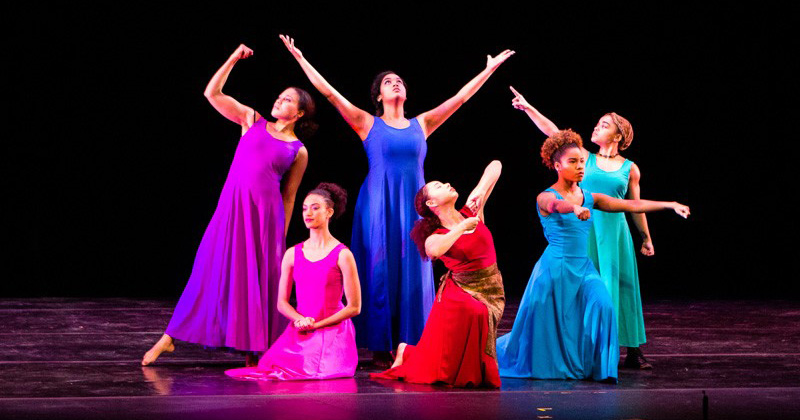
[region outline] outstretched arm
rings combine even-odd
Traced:
[[[215,109],[221,114],[230,120],[242,126],[242,133],[244,133],[257,118],[249,118],[255,114],[253,109],[242,104],[232,97],[223,93],[222,89],[234,65],[241,59],[245,59],[253,55],[253,50],[241,44],[218,70],[209,82],[204,92],[204,95]]]
[[[553,213],[573,213],[581,220],[588,220],[590,217],[590,210],[581,206],[573,204],[565,200],[559,199],[551,192],[542,192],[537,197],[537,203],[541,214],[546,217]]]
[[[644,213],[633,213],[631,216],[639,232],[643,242],[640,252],[646,256],[654,256],[654,248],[650,234],[646,216]],[[628,197],[629,199],[638,200],[640,199],[640,171],[637,165],[633,163],[629,176]]]
[[[426,255],[432,259],[438,258],[446,253],[463,233],[474,230],[477,226],[480,220],[478,217],[470,217],[461,222],[446,234],[434,234],[428,237],[425,242],[425,247]]]
[[[502,171],[502,165],[500,161],[494,159],[486,168],[481,179],[468,198],[466,204],[468,208],[480,218],[481,222],[485,220],[484,215],[484,207]]]
[[[358,108],[351,103],[327,82],[322,76],[304,57],[302,53],[294,44],[294,40],[290,37],[286,35],[280,35],[280,38],[290,52],[300,65],[309,80],[322,95],[326,97],[342,116],[351,127],[359,136],[363,141],[371,128],[374,120],[372,115]]]
[[[446,101],[434,109],[421,114],[417,117],[426,138],[432,133],[458,109],[463,104],[477,92],[500,65],[516,52],[510,50],[506,50],[494,57],[487,55],[487,61],[486,68],[459,90],[457,94]]]
[[[284,238],[288,232],[288,228],[290,223],[295,201],[296,194],[307,166],[308,158],[308,153],[306,147],[301,147],[298,151],[294,161],[288,171],[287,175],[281,183],[281,193],[284,206],[285,223]]]
[[[320,321],[314,323],[312,329],[317,329],[336,324],[359,314],[361,309],[361,292],[359,279],[355,261],[352,253],[349,249],[345,249],[340,252],[338,260],[338,266],[342,272],[344,292],[347,302],[346,306],[332,315]]]
[[[517,90],[510,86],[511,91],[515,96],[512,100],[512,106],[517,109],[524,111],[528,116],[540,130],[544,134],[548,137],[559,131],[559,128],[550,120],[543,115],[526,100]]]
[[[673,210],[682,217],[686,218],[690,215],[690,211],[689,207],[676,202],[670,202],[643,200],[630,200],[618,199],[599,193],[592,193],[595,203],[594,207],[607,212],[623,212],[640,213],[657,211],[669,209]]]

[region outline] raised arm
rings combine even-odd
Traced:
[[[477,226],[480,220],[478,217],[470,217],[462,221],[446,234],[434,234],[428,237],[425,242],[425,248],[426,254],[429,258],[434,259],[438,258],[446,253],[452,246],[460,236],[466,232],[474,230]]]
[[[640,213],[657,211],[671,209],[675,211],[680,216],[686,218],[690,215],[690,211],[689,207],[676,202],[668,202],[644,200],[627,200],[614,198],[600,193],[592,193],[595,203],[594,207],[607,212],[623,212]]]
[[[432,133],[458,109],[463,104],[477,92],[500,65],[516,52],[510,50],[506,50],[494,57],[487,55],[487,59],[486,68],[482,71],[457,92],[458,93],[434,109],[421,114],[417,117],[426,138]]]
[[[467,205],[473,213],[475,213],[480,220],[484,222],[484,207],[502,171],[502,165],[500,161],[494,159],[486,168],[478,184],[467,199]]]
[[[510,86],[510,89],[515,96],[512,100],[512,106],[517,109],[524,111],[528,116],[540,130],[544,134],[548,137],[559,131],[559,128],[550,120],[543,115],[526,100],[517,90]]]
[[[639,232],[643,242],[640,251],[644,256],[654,256],[654,248],[645,213],[633,213],[631,216]],[[629,180],[628,193],[627,198],[635,200],[640,200],[640,171],[637,165],[633,164],[630,171]]]
[[[285,226],[284,239],[288,232],[288,228],[290,223],[295,201],[296,194],[307,166],[308,158],[308,153],[306,147],[301,147],[298,151],[294,161],[288,171],[281,184],[281,193],[284,206]]]
[[[204,92],[204,95],[215,109],[226,118],[242,126],[242,133],[246,132],[252,123],[256,120],[255,113],[252,108],[242,104],[232,97],[223,93],[222,89],[231,71],[236,63],[241,59],[245,59],[253,55],[253,50],[241,44],[218,70],[209,82]]]
[[[357,107],[352,104],[326,81],[322,76],[304,57],[302,53],[294,44],[294,40],[290,37],[286,35],[279,35],[280,38],[294,58],[295,58],[310,81],[321,94],[325,96],[362,140],[364,140],[372,126],[374,120],[373,116]]]
[[[559,199],[552,192],[542,192],[537,197],[537,203],[541,214],[546,217],[553,213],[573,213],[581,220],[589,220],[591,212],[588,208],[573,204],[565,200]]]
[[[340,252],[338,260],[338,266],[342,272],[344,292],[346,298],[347,304],[344,308],[324,319],[314,323],[312,329],[317,329],[336,324],[353,317],[359,314],[361,309],[361,292],[359,279],[355,261],[352,253],[349,249],[345,249]]]

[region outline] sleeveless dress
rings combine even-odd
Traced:
[[[501,376],[508,377],[546,379],[587,379],[616,381],[619,361],[619,349],[617,339],[617,323],[609,293],[587,254],[588,234],[592,222],[579,220],[574,213],[554,213],[544,217],[536,206],[548,245],[534,268],[523,296],[511,331],[497,340],[498,361]],[[584,191],[584,207],[591,209],[594,203],[591,193]],[[559,193],[549,187],[558,199],[563,199]]]
[[[264,351],[274,342],[287,323],[286,319],[278,313],[276,307],[280,265],[285,248],[284,227],[284,209],[280,188],[281,177],[288,171],[302,145],[301,141],[285,142],[272,137],[266,129],[266,120],[262,118],[254,123],[240,140],[216,209],[200,243],[190,277],[165,332],[174,338],[213,347],[225,347],[245,351]]]
[[[441,285],[418,345],[407,345],[403,355],[403,364],[380,373],[372,373],[371,378],[388,379],[397,379],[413,383],[439,383],[459,387],[497,387],[501,385],[495,353],[495,345],[497,324],[502,316],[505,301],[501,274],[497,270],[495,249],[492,236],[488,228],[481,221],[473,233],[461,235],[441,259],[451,271],[443,277]],[[466,218],[475,215],[465,207],[461,212]],[[433,233],[446,234],[449,230],[442,228]]]
[[[234,378],[272,380],[302,380],[353,377],[359,360],[355,340],[355,330],[350,318],[336,324],[310,332],[301,332],[290,323],[281,336],[265,353],[256,368],[243,368],[227,370],[226,374]],[[293,275],[297,300],[297,310],[301,315],[313,317],[318,321],[327,318],[342,309],[343,283],[342,273],[338,266],[338,258],[345,245],[340,243],[325,257],[318,261],[308,261],[303,252],[303,242],[294,247],[294,266]]]
[[[353,320],[356,326],[358,345],[374,351],[391,351],[401,342],[415,344],[419,339],[432,304],[434,292],[432,267],[429,261],[423,261],[410,235],[414,222],[419,219],[414,207],[414,196],[424,184],[423,165],[427,150],[424,134],[416,118],[410,119],[410,127],[399,129],[388,126],[382,119],[375,117],[373,126],[363,143],[369,162],[369,171],[359,193],[355,208],[351,246],[357,266],[362,289],[362,313]]]
[[[646,342],[643,313],[636,258],[636,252],[627,221],[624,213],[610,213],[597,210],[592,213],[592,229],[590,230],[588,251],[590,258],[599,272],[611,295],[618,319],[619,342],[622,347],[637,347]],[[596,154],[591,153],[586,164],[584,181],[580,185],[590,191],[602,193],[615,198],[625,199],[629,183],[629,174],[633,162],[627,159],[619,170],[609,172],[598,168]]]

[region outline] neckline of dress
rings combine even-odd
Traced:
[[[297,142],[301,142],[300,141],[299,139],[295,140],[287,141],[279,139],[274,136],[269,132],[268,127],[268,121],[263,117],[260,119],[265,121],[264,126],[264,132],[271,138],[275,140],[280,142],[289,144]]]
[[[411,128],[412,124],[412,119],[406,119],[409,123],[408,127],[398,128],[390,125],[380,117],[375,117],[378,119],[387,127],[391,128],[395,130],[405,130]]]
[[[307,258],[305,254],[304,249],[305,241],[301,242],[300,250],[304,259],[308,262],[313,263],[319,262],[324,260],[331,256],[334,250],[336,250],[342,243],[340,242],[336,245],[322,258],[318,260],[313,260],[313,261]]]
[[[595,164],[594,165],[597,169],[605,173],[612,173],[621,171],[625,164],[629,160],[623,157],[624,161],[623,161],[621,166],[617,169],[616,170],[608,171],[600,167],[597,162],[597,154],[595,153],[591,153],[594,157]]]

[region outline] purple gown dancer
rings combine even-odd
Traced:
[[[200,244],[190,279],[176,307],[166,331],[167,335],[182,340],[214,347],[225,347],[248,351],[264,351],[276,340],[288,321],[276,311],[276,301],[281,259],[285,250],[283,201],[280,192],[281,177],[291,166],[302,143],[298,141],[287,142],[276,139],[266,131],[266,119],[260,118],[240,140],[216,210]]]
[[[264,352],[276,339],[286,324],[286,319],[277,312],[276,305],[281,260],[285,247],[285,236],[296,193],[307,163],[307,151],[298,139],[313,131],[308,120],[313,114],[315,104],[307,92],[297,88],[287,88],[275,103],[270,113],[277,122],[268,122],[251,108],[222,93],[222,88],[235,63],[252,55],[252,50],[241,44],[209,82],[205,94],[209,101],[223,116],[241,125],[243,134],[240,140],[215,212],[204,234],[196,256],[191,275],[178,303],[164,335],[143,357],[142,366],[155,361],[161,353],[174,351],[174,338],[207,346],[228,348],[249,352]]]
[[[288,380],[328,379],[354,376],[358,361],[358,353],[356,345],[354,324],[351,319],[346,319],[336,324],[309,332],[301,331],[292,325],[288,326],[282,335],[260,360],[257,368],[244,368],[228,370],[226,374],[234,378]],[[339,253],[347,247],[340,243],[329,254],[319,261],[308,261],[303,251],[303,242],[294,247],[294,279],[296,290],[298,312],[319,320],[327,318],[344,308],[342,301],[343,291],[342,273],[338,266]]]

